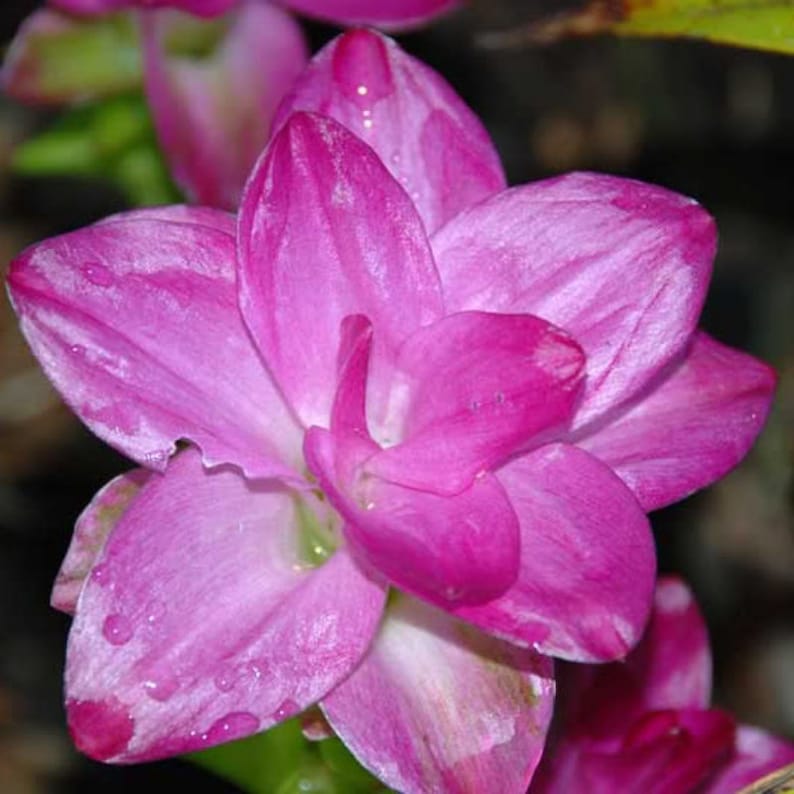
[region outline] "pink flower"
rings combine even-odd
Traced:
[[[598,794],[617,792],[651,794],[731,794],[781,766],[794,762],[794,744],[747,726],[737,726],[729,713],[709,708],[711,685],[711,660],[705,624],[688,588],[677,578],[665,577],[657,585],[654,611],[645,637],[625,661],[597,667],[580,665],[567,667],[559,673],[559,737],[548,745],[530,794],[564,794],[579,789]]]
[[[81,749],[112,762],[143,760],[196,749],[263,729],[316,702],[353,753],[388,785],[406,792],[524,791],[541,752],[553,694],[549,655],[585,662],[622,658],[639,639],[653,599],[654,552],[645,509],[680,498],[725,472],[752,443],[769,405],[773,379],[766,366],[695,331],[713,256],[715,227],[705,212],[689,199],[629,180],[582,173],[505,191],[499,162],[480,123],[439,77],[375,33],[353,30],[322,51],[284,109],[278,131],[247,182],[238,219],[213,209],[177,207],[132,212],[31,247],[11,265],[10,290],[28,340],[57,388],[95,433],[156,474],[128,474],[99,494],[81,518],[54,593],[54,604],[75,614],[67,656],[66,687],[70,727]]]
[[[276,4],[309,16],[339,24],[350,25],[373,25],[385,28],[395,29],[422,23],[459,5],[461,0],[273,0]],[[125,8],[157,8],[170,7],[203,17],[213,17],[224,13],[245,0],[49,0],[51,6],[71,13],[89,15],[106,13]],[[264,5],[271,0],[255,0]]]

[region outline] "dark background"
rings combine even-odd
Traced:
[[[794,59],[689,41],[577,40],[546,47],[482,47],[484,32],[515,28],[543,10],[541,3],[484,0],[426,30],[400,38],[406,48],[443,72],[481,117],[494,137],[513,184],[572,169],[597,169],[653,181],[697,198],[716,216],[722,240],[702,325],[720,339],[771,361],[781,376],[775,410],[754,451],[736,471],[712,488],[654,516],[662,570],[681,572],[696,591],[709,621],[715,658],[715,701],[746,721],[794,737],[794,553],[792,468],[794,443]],[[77,515],[99,487],[128,464],[91,436],[62,407],[27,352],[6,301],[0,305],[0,787],[5,794],[49,792],[137,791],[142,785],[189,786],[192,791],[232,791],[230,787],[177,761],[132,768],[112,768],[84,760],[72,750],[64,728],[60,683],[68,619],[48,607],[49,591]],[[66,179],[22,180],[9,173],[8,158],[14,143],[45,124],[50,115],[0,98],[0,267],[28,242],[77,226],[124,206],[122,198],[106,185]],[[38,3],[16,2],[0,8],[0,43],[9,41],[19,22]],[[332,29],[313,24],[307,28],[315,48],[335,34]]]

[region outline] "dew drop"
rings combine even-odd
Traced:
[[[279,720],[285,720],[293,716],[299,712],[300,708],[296,702],[290,699],[285,699],[279,706],[273,714],[274,719]]]
[[[233,675],[219,674],[214,679],[214,686],[220,691],[225,693],[231,691],[235,685],[235,679]]]
[[[179,682],[176,676],[170,670],[163,673],[144,682],[144,689],[149,697],[159,702],[166,702],[176,693],[179,688]]]
[[[76,357],[81,358],[85,358],[86,354],[86,350],[84,346],[80,345],[72,345],[70,348],[70,352]]]
[[[332,73],[334,81],[345,95],[360,107],[366,107],[392,94],[395,88],[389,58],[385,44],[377,35],[365,30],[352,30],[339,39],[332,56]]]
[[[113,645],[120,646],[129,642],[133,634],[133,627],[129,620],[122,615],[118,614],[112,614],[107,617],[104,622],[102,631],[105,639]]]
[[[96,263],[90,263],[83,266],[82,271],[85,279],[96,286],[105,287],[109,287],[113,285],[115,278],[112,272],[106,266]]]
[[[153,600],[147,604],[146,611],[146,621],[149,625],[153,625],[160,621],[166,612],[166,608],[164,602],[157,600]]]
[[[94,581],[101,586],[107,585],[108,573],[108,569],[106,564],[99,564],[94,566],[91,572],[91,580]]]
[[[202,741],[212,745],[250,735],[256,731],[260,724],[260,720],[253,714],[249,712],[231,712],[215,722],[206,733],[201,736]]]

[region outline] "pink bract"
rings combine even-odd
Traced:
[[[654,610],[647,633],[624,662],[598,666],[566,666],[558,674],[559,700],[555,740],[549,744],[529,794],[566,794],[579,788],[597,794],[624,792],[635,794],[730,794],[794,760],[794,744],[752,727],[737,726],[732,716],[717,709],[709,709],[711,682],[711,660],[705,624],[689,589],[677,578],[663,577],[657,585]]]
[[[459,5],[460,0],[275,0],[273,4],[283,6],[304,14],[339,24],[367,24],[393,29],[420,24]],[[88,15],[107,13],[123,8],[136,7],[144,9],[173,8],[203,17],[213,17],[224,13],[245,0],[49,0],[49,5],[70,13]],[[262,5],[269,5],[271,0],[256,0]]]
[[[352,31],[330,45],[296,89],[276,134],[248,179],[238,218],[207,208],[169,207],[127,213],[29,248],[12,265],[9,288],[30,346],[69,404],[95,433],[154,474],[103,490],[81,518],[53,600],[75,614],[67,652],[66,691],[71,732],[84,752],[119,763],[190,751],[266,728],[318,702],[336,733],[385,784],[406,792],[525,791],[542,749],[554,691],[549,655],[582,662],[622,659],[639,640],[651,607],[655,569],[653,542],[643,508],[673,501],[709,482],[738,460],[760,428],[771,397],[773,377],[763,365],[695,331],[714,252],[714,223],[695,202],[660,188],[602,175],[577,174],[506,190],[495,153],[478,121],[442,81],[375,32]],[[692,460],[688,437],[699,432],[705,453]],[[85,555],[107,536],[88,573]],[[356,64],[360,58],[379,76],[372,83]],[[587,451],[602,438],[601,455]],[[108,523],[109,504],[121,514]]]

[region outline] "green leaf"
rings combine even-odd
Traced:
[[[546,43],[570,36],[610,33],[628,36],[701,38],[714,42],[790,54],[794,54],[794,4],[789,0],[624,0],[618,3],[607,0],[591,0],[580,10],[562,13],[531,24],[524,29],[489,35],[485,44],[501,46],[526,42]]]
[[[185,758],[234,783],[251,794],[272,794],[288,784],[305,765],[313,763],[313,754],[308,742],[304,739],[298,720],[289,720],[263,733],[256,734],[241,740],[217,746],[202,752],[189,755]]]
[[[114,98],[74,108],[63,114],[49,129],[19,145],[14,152],[12,167],[16,173],[27,176],[91,176],[110,180],[119,188],[133,206],[173,203],[181,198],[172,182],[159,150],[148,109],[141,94]]]
[[[92,100],[140,87],[142,80],[142,66],[137,27],[131,14],[123,13],[87,18],[72,17],[44,9],[30,17],[13,41],[4,70],[4,87],[11,96],[37,102],[75,102]]]

